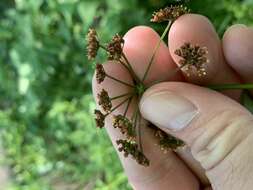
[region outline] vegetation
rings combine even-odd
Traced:
[[[5,156],[1,163],[10,167],[11,183],[9,189],[16,190],[85,189],[105,190],[130,189],[117,157],[105,132],[99,132],[95,129],[93,120],[91,116],[95,107],[92,97],[90,83],[94,66],[86,60],[85,36],[90,26],[96,27],[103,41],[107,41],[116,33],[124,34],[131,27],[142,24],[151,25],[148,21],[153,10],[168,4],[174,1],[162,0],[149,0],[144,2],[140,0],[42,0],[1,0],[0,5],[0,124],[2,144]],[[221,36],[227,27],[234,23],[242,23],[253,26],[253,2],[249,0],[193,0],[188,3],[193,12],[204,14],[212,21]],[[163,29],[155,26],[159,32]]]

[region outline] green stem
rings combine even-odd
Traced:
[[[133,82],[134,84],[134,79],[136,79],[135,74],[136,76],[136,74],[132,72],[130,68],[121,60],[118,60],[121,65],[122,65],[127,69],[130,74],[132,74],[133,78],[133,80],[132,78]],[[138,79],[138,78],[137,77],[137,79]]]
[[[126,63],[129,68],[130,72],[136,81],[139,83],[142,82],[140,80],[135,73],[129,61],[124,53],[125,52],[122,52],[122,56]]]
[[[143,77],[142,82],[142,84],[145,80],[147,76],[153,62],[157,52],[159,48],[161,43],[168,32],[172,24],[172,21],[169,21],[169,22],[160,39],[156,46],[151,58],[147,68]]]
[[[107,114],[106,116],[107,116],[111,113],[117,109],[125,103],[130,99],[133,97],[130,97],[126,99],[113,108],[110,112],[110,113]]]
[[[126,63],[126,65],[123,61],[119,60],[118,60],[129,72],[134,78],[136,81],[140,82],[140,80],[135,73],[125,54],[122,52],[122,56]],[[100,44],[99,46],[104,50],[107,52],[108,52],[107,48],[103,45]]]
[[[129,68],[123,61],[119,60],[118,60],[120,64],[122,64],[131,74],[131,70]]]
[[[107,48],[103,45],[99,44],[99,47],[105,50],[106,52],[107,50]]]
[[[134,114],[134,120],[133,120],[135,132],[136,130],[137,124],[138,110],[138,106]]]
[[[134,124],[134,121],[138,111],[138,107],[137,105],[132,115],[131,120]],[[134,125],[134,127],[135,127],[135,126]]]
[[[125,117],[128,111],[130,105],[133,98],[132,96],[128,101],[128,103],[126,107],[125,111],[123,115]]]
[[[110,98],[110,100],[114,100],[124,97],[128,95],[133,95],[133,93],[126,93],[124,94]]]
[[[120,83],[130,87],[134,88],[134,86],[125,82],[115,78],[116,77],[109,76],[111,75],[106,74],[107,77]]]
[[[181,69],[185,66],[187,65],[185,63],[184,65],[180,65],[182,66],[176,68],[170,72],[169,72],[167,77],[165,78],[169,78],[168,79],[174,76],[180,71],[181,71]],[[162,80],[154,81],[154,82],[148,85],[146,89],[149,88],[154,85],[165,81],[164,79]]]
[[[140,151],[143,153],[142,139],[141,128],[141,116],[139,112],[138,112],[137,116],[138,120],[138,131],[139,143]]]
[[[211,85],[205,86],[207,87],[214,90],[223,90],[238,89],[253,89],[253,83],[248,83],[250,84],[225,84]]]

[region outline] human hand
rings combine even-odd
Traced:
[[[182,82],[166,82],[153,86],[144,93],[139,105],[142,116],[163,130],[185,141],[189,148],[182,149],[175,153],[171,151],[165,154],[157,148],[155,140],[149,128],[142,126],[142,139],[144,151],[150,162],[150,167],[140,166],[134,161],[119,154],[122,163],[133,189],[142,190],[164,189],[179,190],[211,189],[218,190],[249,190],[253,185],[253,151],[250,146],[253,142],[252,131],[252,125],[253,116],[243,107],[237,103],[241,92],[236,90],[220,93],[188,83],[195,83],[203,85],[228,83],[253,82],[253,55],[250,51],[253,47],[253,29],[239,25],[231,27],[226,33],[221,43],[211,24],[206,18],[199,15],[189,14],[180,17],[172,26],[169,35],[169,48],[163,43],[160,47],[145,84],[149,84],[157,80],[172,81],[184,81]],[[142,77],[159,37],[151,28],[139,26],[132,29],[125,36],[124,51],[138,76]],[[199,79],[195,76],[185,77],[179,74],[170,79],[167,72],[177,66],[178,58],[173,52],[186,42],[207,47],[209,52],[208,57],[210,61],[207,66],[207,75]],[[94,79],[93,86],[94,95],[102,88],[108,89],[112,96],[125,93],[129,90],[127,87],[106,78],[102,85],[97,85]],[[112,75],[122,80],[132,82],[128,73],[121,65],[109,62],[104,65],[106,71]],[[123,137],[111,125],[112,117],[107,117],[106,122],[106,128],[115,147],[115,141]],[[132,115],[133,110],[138,103],[133,101],[127,115]],[[122,113],[124,109],[117,109],[115,113]],[[114,101],[115,105],[120,101]]]

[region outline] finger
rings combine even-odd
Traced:
[[[184,160],[184,161],[187,165],[194,173],[199,179],[202,185],[206,186],[210,184],[209,180],[208,179],[205,174],[205,170],[202,167],[198,161],[196,161],[192,155],[191,151],[189,147],[188,147],[186,148],[185,148],[177,150],[177,153],[182,160]]]
[[[158,42],[160,37],[154,30],[148,27],[140,26],[141,27],[136,27],[130,30],[125,36],[125,41],[124,50],[128,58],[134,69],[139,77],[143,76],[145,71],[144,71],[148,64],[150,60],[156,45]],[[168,48],[165,43],[161,43],[155,59],[147,79],[146,84],[153,81],[165,80],[177,80],[175,81],[183,80],[180,74],[176,75],[172,78],[169,77],[169,72],[176,68],[176,66],[172,59]],[[203,170],[199,164],[199,163],[193,161],[192,155],[186,151],[182,150],[178,152],[180,156],[188,165],[203,184],[208,184],[208,181]]]
[[[156,47],[160,39],[159,35],[155,32],[152,28],[144,26],[138,26],[128,31],[124,37],[125,41],[124,47],[124,51],[131,65],[133,66],[134,70],[140,79],[142,79],[150,61]],[[176,68],[176,66],[171,57],[168,48],[163,41],[159,47],[152,65],[145,81],[145,84],[149,84],[150,82],[163,80],[166,81],[170,80],[171,81],[182,80],[182,77],[180,73],[172,77],[168,73],[172,70]]]
[[[253,159],[253,151],[250,145],[253,141],[252,124],[253,116],[240,104],[221,94],[211,90],[190,84],[178,82],[167,82],[151,87],[144,95],[140,103],[140,109],[144,118],[152,122],[165,131],[178,137],[184,140],[191,149],[192,154],[195,159],[200,162],[206,173],[214,189],[221,190],[251,189],[252,184],[252,179],[248,177],[253,175],[253,164],[249,160]]]
[[[176,49],[180,48],[183,44],[189,42],[194,45],[198,44],[198,45],[202,47],[207,47],[208,51],[207,57],[209,61],[205,66],[207,75],[200,78],[197,74],[192,73],[190,77],[188,77],[185,75],[188,81],[199,84],[206,85],[212,84],[235,83],[239,83],[239,80],[232,69],[225,63],[220,41],[218,36],[213,26],[207,18],[203,16],[195,14],[188,14],[182,16],[173,24],[169,33],[169,42],[170,52],[173,59],[177,64],[181,58],[174,54]],[[229,95],[229,96],[238,100],[240,95],[238,91],[232,90],[234,91],[226,91],[225,94]]]
[[[174,54],[175,50],[182,46],[184,43],[189,42],[195,45],[197,44],[208,49],[207,57],[209,61],[206,66],[206,76],[200,77],[196,74],[191,74],[189,78],[186,74],[185,76],[187,81],[203,85],[218,84],[235,83],[239,83],[239,80],[232,69],[225,63],[221,46],[220,40],[213,26],[207,18],[203,16],[194,14],[189,14],[181,17],[173,24],[169,33],[169,42],[170,52],[174,61],[178,63],[180,58]],[[198,166],[198,163],[194,163],[193,159],[191,154],[187,153],[179,152],[179,154],[187,163],[191,163],[192,166]],[[204,184],[207,184],[206,176],[201,167],[194,167],[193,171],[197,174]],[[241,91],[235,90],[230,91],[224,91],[224,95],[225,94],[239,101]]]
[[[137,74],[141,78],[143,77],[146,70],[156,47],[161,37],[151,28],[143,26],[139,26],[130,30],[124,37],[125,40],[124,51]],[[176,68],[176,66],[172,59],[170,55],[169,49],[164,42],[162,42],[156,54],[154,61],[147,78],[145,81],[145,84],[149,84],[150,82],[163,80],[164,81],[178,81],[183,80],[180,72],[176,76],[171,77],[169,73]],[[183,149],[179,153],[184,160],[188,165],[195,173],[198,177],[202,183],[207,184],[208,182],[203,171],[198,163],[194,163],[191,154],[185,154]]]
[[[123,166],[125,170],[130,182],[135,189],[141,190],[143,189],[148,190],[159,189],[163,190],[167,189],[176,190],[185,189],[194,190],[199,188],[199,184],[198,181],[188,168],[185,165],[173,152],[168,152],[168,154],[163,154],[161,150],[156,146],[156,142],[152,133],[151,130],[144,126],[142,126],[141,130],[142,137],[143,151],[150,161],[150,167],[145,167],[141,166],[135,162],[132,158],[125,158],[122,154],[118,152],[120,158]],[[93,82],[93,92],[95,97],[97,93],[99,93],[102,88],[107,89],[107,90],[111,98],[131,91],[131,88],[110,79],[106,78],[102,85],[98,85],[94,79]],[[117,63],[110,62],[106,64],[105,63],[104,67],[107,73],[119,79],[129,83],[131,82],[131,78],[126,70]],[[117,130],[113,128],[112,123],[112,117],[107,117],[106,122],[106,129],[116,149],[117,149],[116,140],[124,138]],[[130,107],[126,115],[130,118],[133,114],[134,110],[136,107],[137,103],[133,102]],[[126,105],[123,105],[112,114],[123,114],[125,110]],[[113,101],[113,106],[117,105],[123,99]],[[143,120],[141,125],[145,125]]]
[[[252,51],[253,47],[253,29],[245,26],[246,25],[234,25],[228,29],[224,35],[223,40],[223,49],[225,57],[229,65],[240,75],[244,82],[249,83],[253,83],[253,55]],[[251,91],[252,93],[253,95],[253,91]]]

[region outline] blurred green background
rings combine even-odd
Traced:
[[[0,114],[1,156],[2,170],[9,172],[8,187],[1,184],[0,189],[23,190],[84,190],[125,190],[130,189],[117,157],[105,132],[95,129],[92,116],[94,105],[91,93],[91,80],[94,64],[86,60],[85,35],[89,27],[96,27],[103,41],[110,39],[112,35],[118,32],[122,34],[135,25],[149,25],[155,27],[159,32],[161,28],[149,23],[150,16],[154,10],[172,2],[167,0],[50,0],[0,0]],[[234,23],[242,23],[253,26],[253,0],[193,0],[188,3],[193,12],[200,13],[210,18],[221,37],[228,26]],[[102,61],[102,56],[97,59]]]

